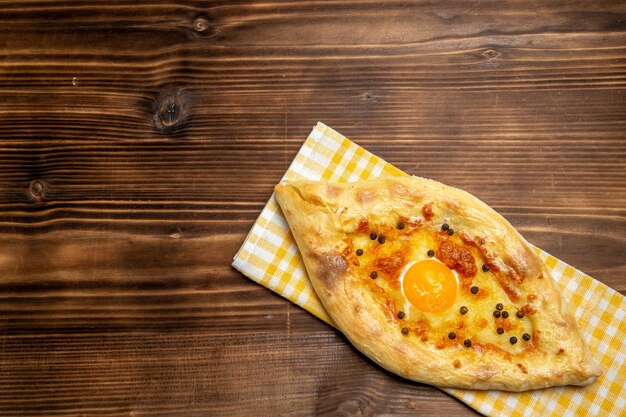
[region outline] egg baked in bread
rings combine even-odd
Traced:
[[[337,326],[360,351],[385,368],[405,378],[442,387],[520,391],[560,385],[584,385],[593,382],[602,372],[592,359],[575,321],[550,274],[530,245],[502,216],[470,194],[434,181],[415,177],[396,178],[338,184],[308,181],[286,182],[275,186],[275,195],[297,243],[314,289]]]

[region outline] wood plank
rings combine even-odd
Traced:
[[[0,4],[0,415],[293,415],[476,415],[472,410],[434,388],[401,380],[365,359],[335,330],[233,270],[229,262],[313,125],[321,120],[407,172],[435,179],[471,192],[498,210],[533,243],[626,295],[626,4],[610,1],[475,1],[342,1],[161,1],[111,2],[26,0]]]

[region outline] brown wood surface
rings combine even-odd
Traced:
[[[409,173],[429,177],[470,191],[501,212],[533,243],[625,294],[626,290],[626,3],[617,1],[311,1],[197,1],[78,1],[0,1],[0,415],[83,415],[322,416],[474,415],[464,404],[431,387],[407,382],[380,369],[352,348],[338,332],[232,269],[229,263],[268,197],[316,121],[321,120]]]

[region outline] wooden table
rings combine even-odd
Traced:
[[[401,380],[364,359],[337,331],[232,269],[229,262],[314,123],[321,120],[407,172],[436,179],[476,194],[510,220],[531,242],[624,293],[626,285],[626,7],[615,1],[582,2],[562,1],[387,2],[384,6],[378,1],[242,2],[2,1],[0,19],[0,415],[140,415],[233,416],[474,415],[473,411],[437,389]]]

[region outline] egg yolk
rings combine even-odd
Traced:
[[[412,304],[420,311],[438,313],[445,311],[451,307],[455,301],[457,290],[457,282],[452,272],[448,267],[441,263],[433,260],[423,260],[412,265],[405,273],[403,284],[403,290],[405,295]]]

